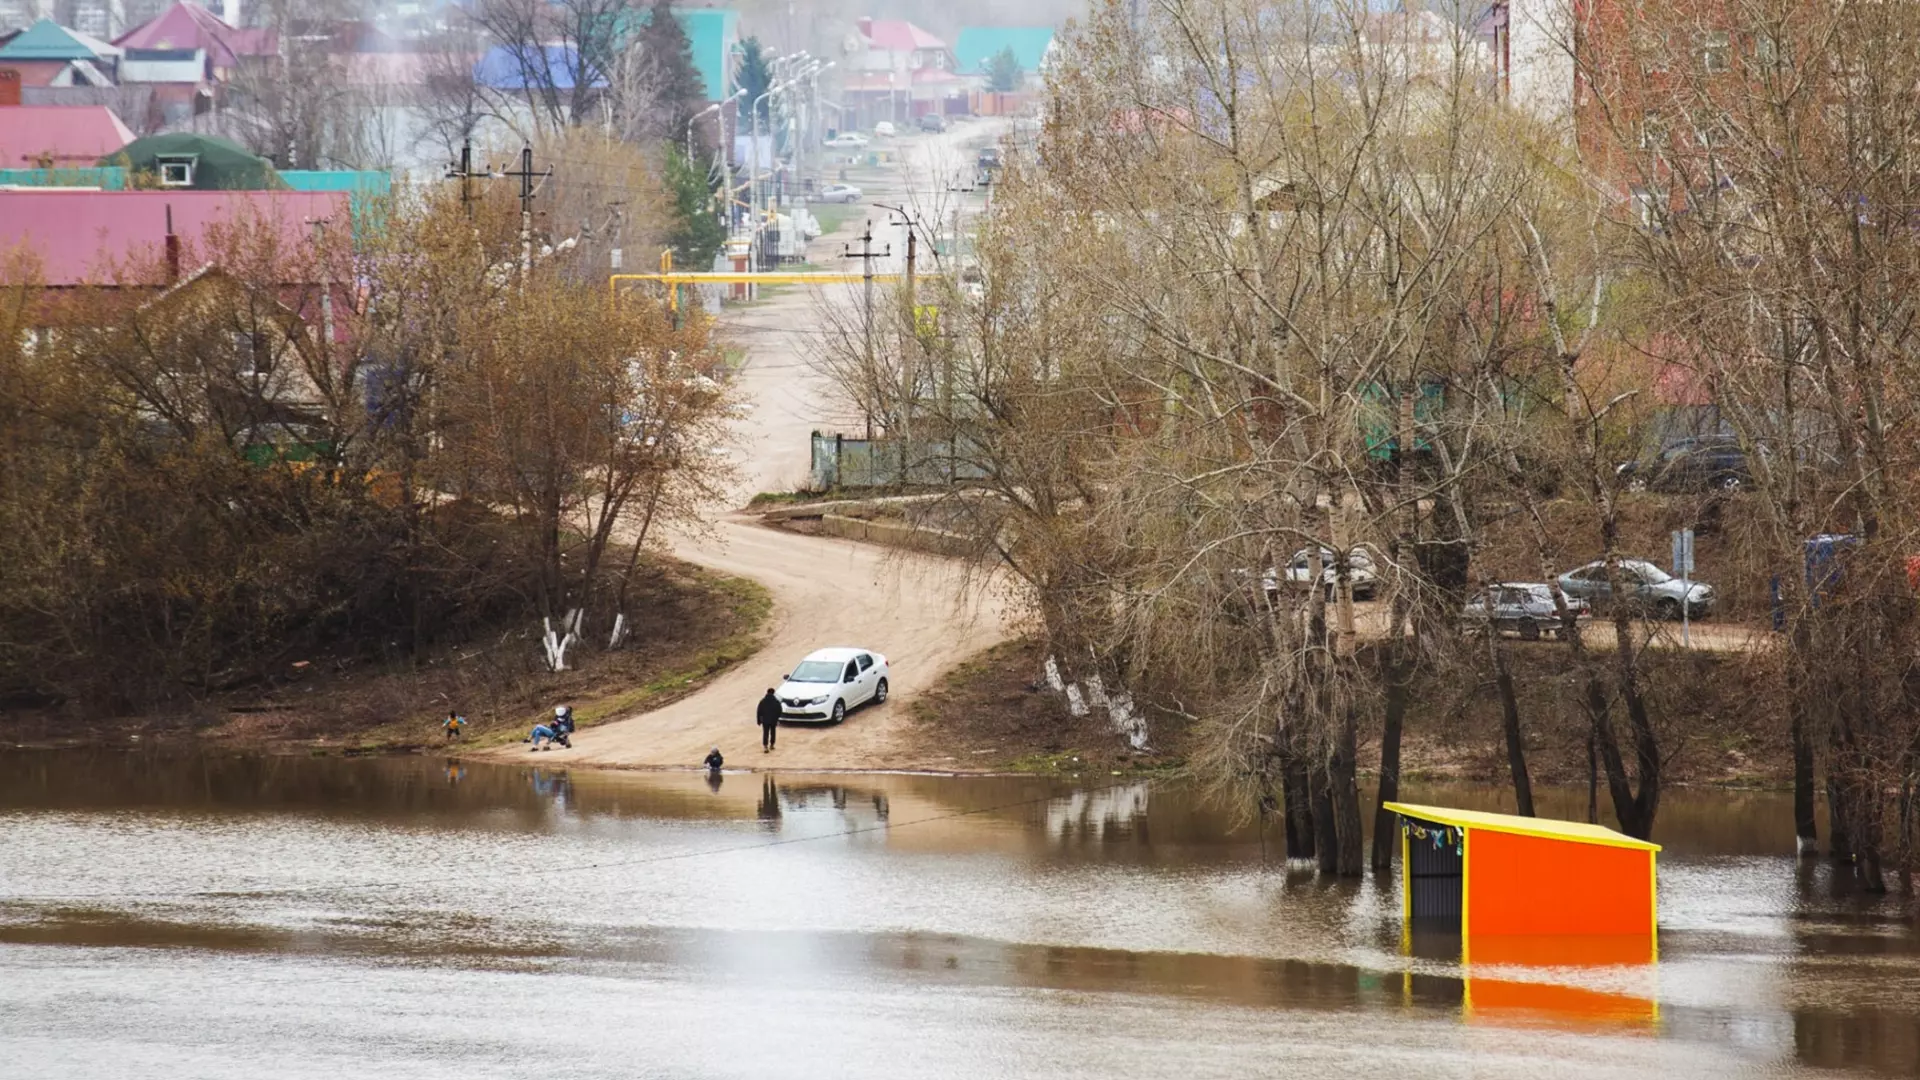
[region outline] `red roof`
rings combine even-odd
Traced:
[[[119,151],[134,139],[134,135],[109,107],[103,106],[26,106],[0,107],[0,168],[36,168],[49,158],[54,166],[93,165],[100,159]]]
[[[929,32],[905,20],[873,20],[865,30],[865,34],[872,48],[893,51],[912,51],[922,49],[946,49],[946,43]]]
[[[275,223],[285,244],[296,245],[311,239],[314,221],[325,217],[340,223],[349,220],[349,193],[273,191],[99,191],[48,188],[0,191],[0,253],[24,247],[38,255],[44,285],[115,284],[114,262],[157,266],[163,255],[168,209],[189,267],[219,260],[219,252],[206,250],[204,240],[208,226],[230,224],[250,214]]]
[[[277,56],[278,44],[275,32],[267,29],[237,30],[198,5],[181,0],[155,18],[116,39],[113,44],[125,48],[152,49],[205,49],[215,68],[237,68],[241,57]]]

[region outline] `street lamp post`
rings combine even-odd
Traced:
[[[767,90],[752,101],[750,110],[751,126],[751,148],[749,202],[752,219],[750,223],[750,245],[755,271],[759,269],[760,255],[761,215],[760,208],[762,191],[759,181],[761,162],[760,126],[761,104],[784,88],[785,84],[776,82],[771,84]]]
[[[717,136],[719,164],[721,175],[722,213],[728,228],[728,236],[732,234],[732,199],[730,157],[731,151],[727,138],[725,107],[735,103],[746,95],[747,91],[743,88],[697,114],[689,121],[687,135],[687,157],[690,165],[693,158],[693,134],[694,122],[709,113],[719,113],[717,120]]]

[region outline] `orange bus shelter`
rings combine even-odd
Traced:
[[[1496,937],[1561,938],[1570,935],[1644,939],[1651,949],[1657,925],[1656,857],[1661,847],[1597,825],[1401,803],[1387,804],[1402,820],[1403,915],[1411,927],[1460,932],[1465,940]]]

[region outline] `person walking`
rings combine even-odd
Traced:
[[[782,712],[782,708],[773,688],[768,688],[757,707],[757,722],[762,730],[763,752],[772,752],[775,748],[778,724]]]

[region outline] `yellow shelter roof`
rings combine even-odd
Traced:
[[[1413,818],[1467,830],[1476,829],[1574,842],[1658,852],[1662,846],[1633,838],[1599,825],[1497,813],[1388,802],[1385,809]]]

